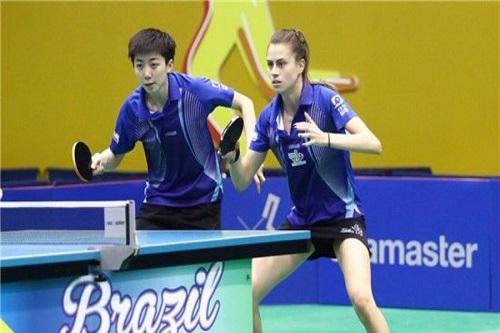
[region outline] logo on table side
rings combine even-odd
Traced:
[[[304,154],[300,153],[297,149],[294,149],[292,152],[288,153],[288,157],[291,161],[292,162],[291,166],[293,167],[300,166],[306,164],[306,160],[304,160]]]
[[[111,283],[107,280],[96,282],[93,275],[82,276],[72,281],[65,289],[63,299],[63,307],[65,314],[73,319],[70,324],[66,323],[60,327],[59,333],[94,331],[99,332],[178,332],[182,331],[193,332],[198,326],[203,330],[209,330],[216,321],[220,307],[220,301],[213,298],[223,274],[223,262],[214,262],[208,270],[202,267],[197,270],[194,276],[194,284],[190,286],[181,286],[171,289],[165,288],[158,292],[149,288],[143,290],[135,300],[131,295],[121,293],[120,290],[112,290]]]

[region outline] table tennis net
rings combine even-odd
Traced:
[[[40,201],[38,202],[0,202],[0,217],[1,233],[0,240],[2,244],[88,244],[133,245],[135,228],[134,201]]]

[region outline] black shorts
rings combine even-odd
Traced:
[[[354,238],[358,239],[366,246],[369,252],[366,231],[365,220],[363,216],[359,217],[343,219],[344,220],[326,220],[317,222],[313,225],[305,226],[294,226],[287,220],[278,228],[281,230],[311,230],[311,241],[314,246],[315,250],[307,260],[313,260],[321,257],[336,258],[333,248],[334,241],[340,241],[349,238]]]
[[[217,202],[189,207],[170,207],[143,203],[141,207],[140,211],[136,220],[136,230],[221,230],[221,203]]]

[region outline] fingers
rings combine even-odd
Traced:
[[[264,165],[260,166],[258,170],[254,176],[254,180],[256,185],[257,191],[257,193],[261,194],[261,189],[262,185],[266,180],[263,171],[263,166]]]
[[[96,153],[92,156],[91,161],[91,169],[96,169],[99,164],[101,163],[100,158],[100,153]]]
[[[321,144],[321,138],[324,132],[319,128],[311,117],[307,112],[304,112],[305,118],[306,121],[302,122],[298,122],[293,126],[297,129],[299,137],[304,139],[303,146],[310,146],[314,144]]]
[[[299,122],[294,125],[298,132],[298,136],[306,141],[311,138],[311,130],[308,123],[303,122]]]
[[[294,126],[297,130],[301,131],[305,130],[309,127],[309,123],[305,122],[298,122],[294,124]]]
[[[262,185],[260,178],[256,175],[254,175],[254,179],[256,186],[257,193],[260,194],[261,192],[261,183]]]
[[[312,129],[316,129],[318,128],[315,122],[310,116],[307,112],[304,112],[305,117],[306,121],[302,122],[298,122],[293,126],[299,130]]]
[[[224,155],[221,154],[221,150],[220,147],[217,151],[217,154],[224,160],[230,163],[231,164],[235,162],[239,158],[240,150],[239,141],[237,141],[234,145],[234,146],[229,152]]]
[[[306,146],[307,147],[312,145],[316,143],[316,140],[306,140],[306,142],[305,140],[303,144],[302,142],[302,146]]]
[[[307,122],[310,123],[315,124],[314,120],[313,120],[307,112],[304,112],[305,117]]]
[[[226,161],[230,163],[234,163],[234,162],[236,158],[236,150],[233,150],[224,155],[221,155],[221,158]]]
[[[104,167],[102,159],[102,155],[99,153],[95,153],[92,157],[91,162],[91,166],[90,166],[93,171],[93,175],[99,175],[103,173],[104,171]]]

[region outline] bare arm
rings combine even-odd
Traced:
[[[247,147],[252,137],[255,125],[256,119],[254,105],[251,99],[246,96],[239,93],[235,91],[232,103],[232,108],[239,111],[241,113],[244,123],[244,128],[245,134],[247,141]]]
[[[239,93],[235,91],[232,104],[232,108],[240,111],[244,122],[244,126],[245,134],[247,141],[247,147],[249,146],[254,132],[255,125],[256,119],[254,106],[252,100],[246,96]],[[257,171],[252,174],[257,187],[257,192],[261,193],[260,192],[261,185],[265,182],[265,178],[263,172],[263,167],[262,162]]]
[[[238,191],[243,191],[249,184],[256,173],[260,168],[266,157],[266,153],[260,153],[249,149],[244,156],[233,163],[229,163],[229,169],[231,177],[233,184]],[[235,154],[232,152],[228,154],[228,159],[230,154]]]
[[[103,151],[99,153],[95,153],[92,157],[92,161],[91,166],[94,175],[98,175],[103,173],[106,171],[111,171],[117,168],[124,156],[124,154],[116,155],[108,148]]]
[[[355,117],[348,121],[345,127],[348,133],[346,134],[330,133],[324,132],[318,128],[313,119],[306,113],[306,121],[297,123],[295,126],[299,132],[299,136],[310,139],[304,145],[308,146],[313,144],[323,146],[327,146],[338,149],[365,153],[380,154],[382,151],[382,144],[359,117]]]

